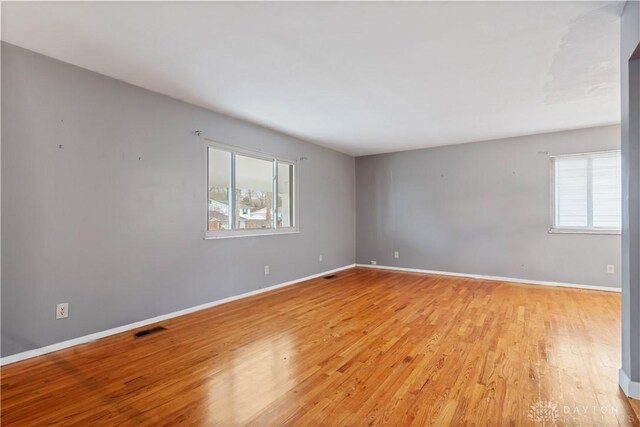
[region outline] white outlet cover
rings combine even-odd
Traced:
[[[264,270],[264,274],[267,275],[269,274],[270,270],[269,265],[265,265]]]
[[[56,319],[60,319],[67,318],[69,315],[69,304],[67,303],[60,303],[56,305]]]
[[[607,273],[610,274],[614,274],[615,272],[615,265],[607,265]]]
[[[377,261],[372,260],[371,262],[370,260],[370,264],[373,265],[377,265]]]
[[[319,255],[319,261],[322,262],[323,260],[323,255]]]
[[[399,253],[400,252],[396,251],[394,253],[394,258],[398,259],[399,257]]]

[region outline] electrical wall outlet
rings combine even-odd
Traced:
[[[319,255],[319,262],[322,262],[323,260],[323,255]]]
[[[69,315],[69,304],[67,303],[60,303],[56,305],[56,320],[59,319],[67,318]]]
[[[607,273],[610,274],[614,274],[615,272],[615,266],[613,265],[607,265]]]
[[[369,262],[371,263],[369,264],[373,265],[377,265],[377,261],[373,260]]]
[[[265,275],[269,275],[270,271],[270,269],[269,265],[265,265],[264,268],[264,273]]]
[[[395,251],[394,254],[394,258],[398,259],[399,257],[399,251]]]

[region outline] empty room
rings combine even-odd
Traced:
[[[563,426],[640,426],[640,1],[383,2],[2,1],[1,8],[0,276],[1,280],[0,423],[4,426]]]

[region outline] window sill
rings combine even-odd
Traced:
[[[206,235],[203,240],[212,240],[225,239],[236,238],[251,237],[266,236],[283,235],[294,234],[298,234],[301,232],[298,230],[289,230],[285,231],[279,231],[257,232],[223,232],[218,234]]]
[[[621,235],[621,230],[595,229],[574,229],[556,228],[552,228],[547,232],[550,234],[582,234],[605,235]]]

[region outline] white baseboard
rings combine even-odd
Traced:
[[[503,277],[474,274],[460,273],[440,271],[421,269],[409,268],[390,266],[363,264],[355,264],[359,267],[390,270],[421,273],[439,275],[455,276],[485,280],[507,282],[548,286],[562,287],[613,292],[621,292],[620,288],[600,286],[587,285],[558,282],[541,281],[525,279]]]
[[[640,382],[631,381],[623,369],[619,369],[619,385],[627,397],[634,399],[640,399]]]
[[[27,359],[39,356],[60,350],[82,344],[144,326],[195,312],[233,301],[270,291],[334,273],[340,271],[355,267],[355,263],[346,266],[297,279],[276,285],[237,295],[166,314],[147,319],[118,327],[95,333],[39,348],[7,356],[0,359],[0,366],[6,365]]]

